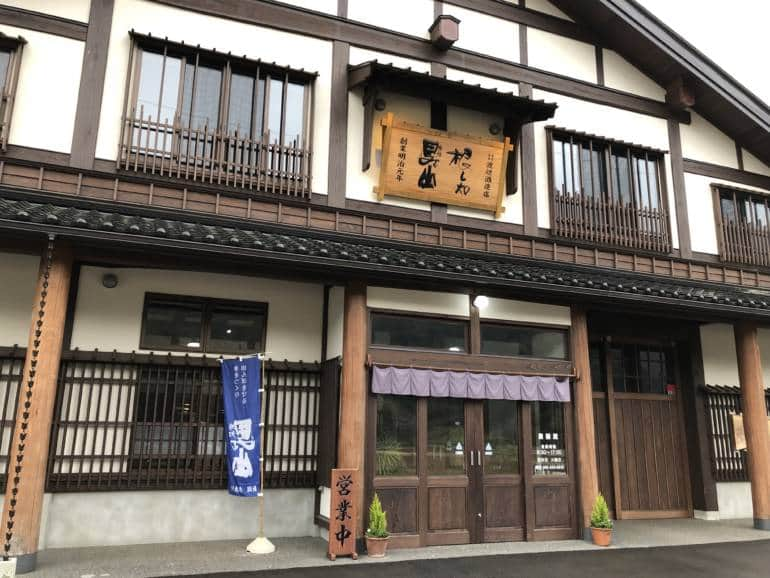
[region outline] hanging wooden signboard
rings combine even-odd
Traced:
[[[747,446],[744,425],[743,414],[731,414],[732,423],[733,443],[735,451],[747,450]],[[768,418],[768,431],[770,434],[770,418]]]
[[[357,510],[356,505],[363,490],[358,469],[332,469],[331,482],[331,492],[329,522],[328,556],[333,562],[337,556],[350,556],[357,560],[356,542],[357,534]]]
[[[512,147],[507,136],[503,142],[430,129],[417,125],[396,121],[390,112],[382,121],[384,129],[382,159],[379,183],[375,190],[379,200],[388,195],[460,206],[494,212],[496,217],[502,214],[506,163]]]

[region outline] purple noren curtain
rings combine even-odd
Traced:
[[[422,397],[449,397],[475,399],[492,399],[570,402],[570,388],[569,379],[550,376],[528,376],[465,372],[461,371],[437,371],[428,369],[400,368],[389,366],[375,366],[373,370],[372,383],[372,391],[376,394],[408,395]]]

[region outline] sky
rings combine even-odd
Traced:
[[[766,59],[770,49],[770,34],[767,25],[770,20],[770,2],[765,0],[689,0],[636,0],[642,5],[720,66],[770,106],[770,73]]]

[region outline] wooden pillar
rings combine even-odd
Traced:
[[[9,458],[9,468],[2,521],[3,535],[7,554],[17,558],[17,572],[22,573],[34,570],[36,563],[51,427],[62,347],[72,268],[72,252],[67,246],[51,241],[42,257],[33,301],[30,332],[13,437]]]
[[[590,517],[593,503],[598,493],[598,474],[596,456],[592,388],[586,311],[582,308],[573,306],[571,310],[571,328],[570,333],[572,358],[577,376],[575,380],[574,393],[577,466],[579,492],[580,514],[579,521],[585,538],[590,539]]]
[[[340,413],[337,445],[338,449],[337,468],[358,468],[361,472],[361,479],[364,479],[365,418],[367,391],[366,359],[367,345],[367,329],[366,284],[359,282],[351,282],[346,286],[344,300],[342,375],[340,390]],[[363,504],[364,492],[360,491],[356,510],[359,514],[358,529],[360,536],[363,531],[364,509]]]
[[[770,530],[770,439],[765,402],[765,394],[756,325],[746,322],[739,322],[734,327],[737,358],[743,408],[743,420],[747,449],[748,467],[751,486],[755,528]]]

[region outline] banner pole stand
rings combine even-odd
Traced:
[[[260,445],[259,469],[260,467],[259,483],[258,506],[259,528],[258,535],[246,548],[249,553],[256,554],[268,554],[273,553],[276,549],[275,545],[265,536],[264,527],[264,450],[265,443],[264,428],[264,417],[265,413],[264,402],[265,380],[265,370],[264,365],[266,354],[259,354],[261,375],[259,392],[260,396],[260,421],[259,425]]]

